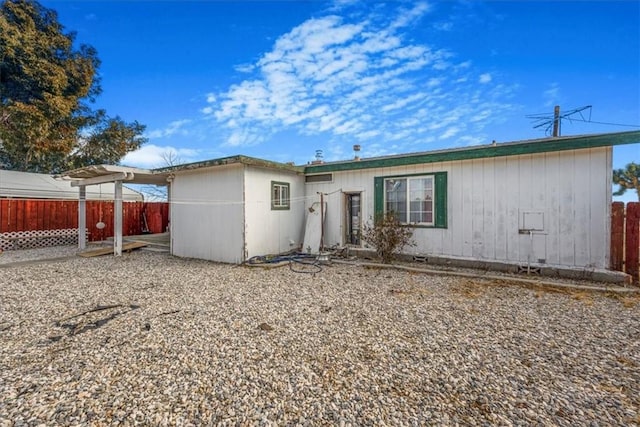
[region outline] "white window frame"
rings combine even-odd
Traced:
[[[383,209],[386,214],[389,209],[389,203],[405,203],[404,211],[395,212],[401,223],[422,226],[435,226],[435,211],[436,207],[435,202],[436,198],[435,185],[435,178],[433,174],[427,175],[404,176],[384,178],[384,205]],[[412,188],[411,181],[419,181],[426,180],[430,181],[431,199],[412,200],[415,202],[430,202],[431,222],[417,221],[411,221],[412,213],[417,214],[423,214],[430,210],[411,210],[411,196]],[[388,200],[389,193],[388,189],[391,187],[401,185],[402,181],[405,181],[404,196],[404,200],[392,202]],[[404,214],[405,218],[398,217]]]
[[[290,183],[275,181],[271,181],[271,210],[290,210]]]

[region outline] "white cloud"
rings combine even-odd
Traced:
[[[433,25],[436,30],[443,31],[451,31],[453,28],[453,23],[451,22],[438,22]]]
[[[478,81],[482,84],[486,84],[492,81],[492,77],[491,74],[487,73],[484,73],[480,75]]]
[[[253,71],[254,71],[255,67],[253,64],[239,64],[234,67],[235,70],[241,73],[249,73]]]
[[[172,121],[167,127],[161,129],[157,129],[149,132],[144,135],[150,139],[156,139],[168,137],[177,134],[186,134],[189,132],[183,128],[184,126],[192,122],[192,121],[188,119]]]
[[[427,12],[430,10],[430,6],[424,2],[419,2],[411,9],[401,11],[397,18],[393,21],[390,27],[393,29],[398,28],[404,27],[416,20],[420,18]]]
[[[452,126],[452,127],[447,128],[445,132],[439,136],[439,139],[447,139],[452,137],[456,135],[461,132],[461,128],[456,126]]]
[[[145,144],[139,149],[129,153],[120,161],[124,165],[143,168],[154,168],[167,166],[167,159],[171,158],[178,161],[178,163],[185,163],[196,160],[199,156],[199,150],[180,148],[176,148],[169,146],[160,146],[152,144]]]
[[[381,138],[397,140],[399,145],[463,136],[468,129],[466,122],[475,129],[481,129],[512,106],[503,101],[513,95],[513,88],[500,85],[490,73],[478,74],[470,62],[441,47],[405,41],[405,31],[429,13],[429,3],[418,3],[410,9],[398,9],[395,14],[362,16],[358,19],[343,17],[333,14],[309,19],[277,39],[271,50],[265,53],[252,65],[254,77],[246,79],[207,99],[208,105],[200,111],[216,120],[225,133],[226,146],[247,146],[259,144],[277,132],[287,130],[306,135],[323,134],[330,138],[354,138],[360,141]],[[493,115],[486,115],[488,101]]]

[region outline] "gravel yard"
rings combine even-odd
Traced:
[[[454,425],[640,425],[640,302],[637,296],[615,296],[596,293],[531,289],[512,284],[334,264],[315,274],[294,272],[287,267],[269,269],[242,267],[175,258],[165,254],[138,251],[121,257],[71,258],[60,261],[0,267],[0,425]]]

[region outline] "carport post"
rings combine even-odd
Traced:
[[[114,223],[114,256],[120,256],[122,255],[123,215],[122,190],[122,180],[115,180],[115,190]]]
[[[80,184],[79,189],[78,218],[78,249],[82,250],[86,249],[86,186]]]

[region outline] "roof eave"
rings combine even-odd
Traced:
[[[396,155],[365,159],[327,163],[318,165],[306,165],[305,174],[353,170],[410,165],[439,162],[487,158],[561,151],[640,143],[640,131],[561,137],[521,141],[426,152]]]

